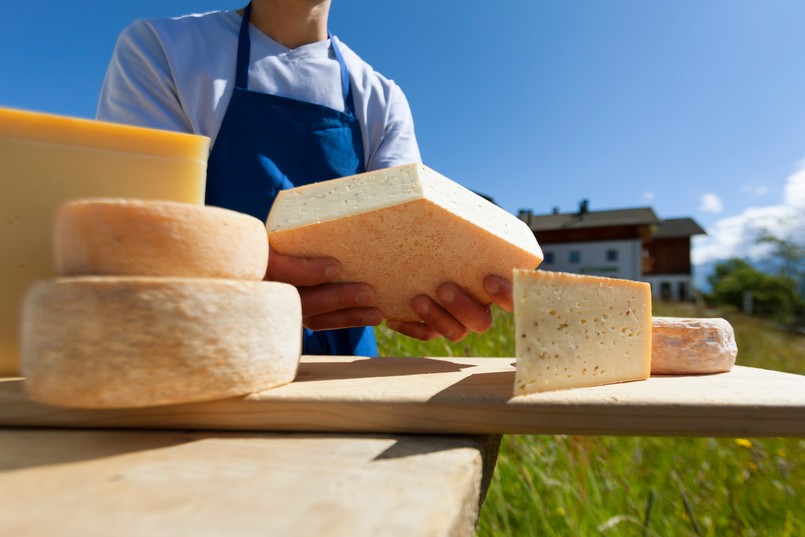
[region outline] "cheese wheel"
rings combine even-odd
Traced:
[[[733,329],[729,322],[720,318],[692,318],[654,317],[652,327],[652,374],[665,374],[669,375],[718,373],[730,371],[736,360],[738,351]]]
[[[492,300],[483,288],[483,278],[493,274],[509,278],[513,268],[535,269],[544,257],[534,235],[525,223],[494,204],[421,164],[411,164],[308,185],[279,192],[266,223],[272,250],[282,254],[306,257],[323,256],[339,259],[342,269],[337,282],[365,282],[374,288],[378,307],[389,320],[414,321],[420,319],[410,306],[411,300],[422,293],[436,299],[435,292],[439,284],[450,281],[457,283],[478,302],[488,304]]]
[[[514,274],[513,300],[516,331],[516,356],[515,395],[562,389],[594,386],[649,378],[651,368],[651,292],[649,283],[557,272],[516,270]]]
[[[263,390],[291,382],[295,376],[301,351],[301,306],[297,290],[288,284],[217,279],[126,277],[73,277],[37,282],[25,296],[22,315],[22,368],[27,392],[32,399],[47,404],[81,408],[115,408],[173,404],[225,398]]]
[[[266,271],[268,256],[268,241],[263,223],[252,216],[226,209],[171,202],[124,199],[87,199],[68,202],[61,206],[57,214],[54,236],[56,269],[60,275],[114,275],[219,278],[262,281]]]

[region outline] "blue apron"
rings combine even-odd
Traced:
[[[363,146],[360,125],[355,115],[349,75],[335,39],[331,39],[332,50],[339,63],[346,111],[342,112],[325,106],[248,90],[248,70],[250,55],[249,21],[251,9],[251,3],[245,9],[240,29],[237,57],[235,87],[208,162],[206,204],[222,207],[249,214],[264,222],[279,191],[302,185],[365,172]],[[315,332],[305,328],[303,336],[303,354],[377,356],[377,349],[372,326]]]

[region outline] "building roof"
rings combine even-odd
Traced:
[[[654,237],[660,239],[667,238],[689,237],[695,235],[707,234],[706,232],[697,222],[690,218],[675,218],[671,219],[664,219],[657,227]]]
[[[557,213],[545,215],[535,215],[528,213],[521,213],[521,217],[530,227],[534,231],[547,231],[632,225],[636,226],[643,225],[659,225],[661,221],[650,207],[641,208],[597,211],[589,211],[584,208],[574,213]]]

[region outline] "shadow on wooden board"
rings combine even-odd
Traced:
[[[59,430],[10,428],[0,430],[0,472],[18,470],[26,468],[64,464],[113,457],[130,453],[162,449],[196,441],[198,438],[180,431],[160,432],[151,431],[147,434],[139,434],[135,431],[114,431],[110,430],[96,431],[71,431],[67,434],[60,434]]]
[[[384,357],[380,358],[359,358],[347,363],[341,361],[301,362],[295,382],[382,377],[407,376],[437,373],[445,373],[456,372],[476,366],[469,364],[461,364],[442,359],[411,357],[395,358]]]
[[[464,403],[471,400],[475,404],[489,405],[487,404],[503,405],[513,397],[515,371],[506,371],[478,373],[464,378],[443,389],[429,398],[428,402],[441,404]]]

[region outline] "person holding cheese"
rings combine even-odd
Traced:
[[[328,30],[330,0],[255,0],[242,10],[214,12],[175,18],[135,21],[120,34],[101,92],[96,118],[101,120],[210,136],[212,148],[208,164],[206,203],[250,214],[264,221],[279,190],[301,185],[421,161],[408,101],[398,85],[375,71]],[[300,292],[305,327],[304,354],[375,356],[377,352],[372,326],[382,323],[382,314],[374,305],[373,288],[360,283],[330,284],[340,271],[339,261],[327,258],[298,258],[270,252],[267,279],[294,284]],[[453,283],[443,283],[436,291],[438,302],[424,295],[415,298],[411,304],[422,322],[388,322],[389,327],[405,335],[426,341],[440,335],[459,342],[469,331],[484,332],[491,324],[490,308],[475,301]],[[488,276],[483,284],[499,306],[511,311],[511,283],[502,277]]]

